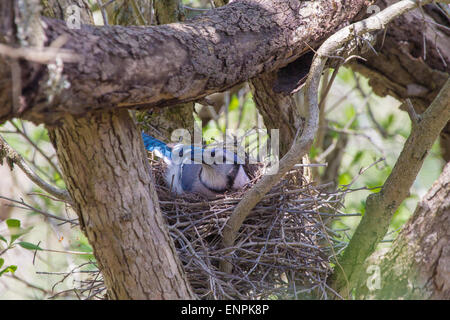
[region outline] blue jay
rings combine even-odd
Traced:
[[[177,194],[181,194],[189,192],[201,194],[209,198],[212,198],[227,191],[238,190],[244,187],[250,180],[244,169],[239,157],[234,153],[223,148],[204,149],[200,147],[178,144],[171,148],[165,143],[142,132],[142,137],[146,150],[154,152],[159,157],[163,158],[168,165],[168,168],[165,174],[165,179],[168,186]],[[207,161],[209,155],[209,161]]]

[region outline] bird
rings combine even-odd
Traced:
[[[165,180],[171,191],[178,195],[189,193],[194,193],[202,195],[208,198],[213,198],[228,191],[235,191],[240,190],[251,181],[244,169],[243,162],[235,153],[225,148],[215,148],[207,149],[200,147],[189,145],[177,144],[172,147],[165,143],[143,132],[142,137],[146,150],[153,152],[167,163],[168,167],[164,175]]]

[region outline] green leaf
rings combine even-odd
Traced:
[[[17,243],[21,246],[21,247],[29,250],[43,250],[43,249],[39,247],[39,246],[32,243],[22,241],[22,242]]]
[[[362,151],[358,151],[355,155],[351,163],[351,165],[356,164],[354,163],[359,163],[359,162],[361,159],[363,155],[363,152]]]
[[[0,272],[0,276],[4,274],[5,273],[9,272],[13,273],[17,270],[17,266],[15,265],[11,265],[7,267],[1,271]]]
[[[353,105],[352,104],[348,104],[350,105],[347,105],[344,111],[345,116],[347,121],[351,120],[356,114],[356,111]]]
[[[0,269],[2,267],[4,263],[4,259],[2,258],[0,258]]]
[[[239,100],[236,95],[233,95],[229,104],[229,111],[233,111],[239,108]]]
[[[386,130],[390,128],[393,123],[395,118],[394,114],[390,113],[388,117],[385,121],[384,120],[382,124],[383,126]]]
[[[15,241],[16,240],[22,235],[20,234],[15,234],[11,235],[10,245],[11,243],[12,245]]]
[[[11,228],[11,237],[10,244],[14,243],[15,239],[16,240],[23,235],[29,232],[33,227],[30,227],[26,229],[20,228]]]
[[[20,228],[21,223],[20,220],[14,219],[8,219],[7,218],[6,223],[9,229],[18,228]]]
[[[5,241],[3,242],[7,243],[6,237],[5,239],[4,237],[0,235],[0,240]]]
[[[309,157],[313,159],[318,155],[319,152],[313,145],[310,150]]]
[[[338,181],[339,185],[347,185],[352,181],[352,177],[351,176],[348,172],[345,172],[340,175],[339,176]]]

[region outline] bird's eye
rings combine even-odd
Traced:
[[[212,150],[211,155],[213,157],[215,157],[215,150]]]
[[[181,149],[179,152],[179,156],[180,158],[183,157],[183,151],[185,150]]]

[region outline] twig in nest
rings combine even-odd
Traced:
[[[306,183],[301,174],[301,168],[289,170],[283,182],[278,184],[269,192],[263,198],[246,218],[232,247],[223,248],[221,240],[230,213],[245,195],[248,190],[244,190],[219,196],[216,200],[207,201],[193,194],[180,195],[174,198],[164,180],[164,162],[151,161],[161,209],[169,225],[169,232],[174,241],[178,254],[193,289],[199,297],[212,299],[260,299],[275,295],[282,297],[291,297],[302,292],[312,294],[319,290],[327,290],[325,284],[330,268],[328,261],[331,250],[324,234],[327,228],[322,228],[318,218],[320,209],[328,208],[325,221],[338,217],[332,214],[332,210],[341,200],[343,191],[331,195],[321,190],[324,186],[315,187]],[[259,165],[251,175],[254,184],[263,177],[263,168]],[[234,270],[232,274],[221,271],[220,265],[224,263],[232,264]],[[338,249],[342,247],[341,242],[335,241]]]

